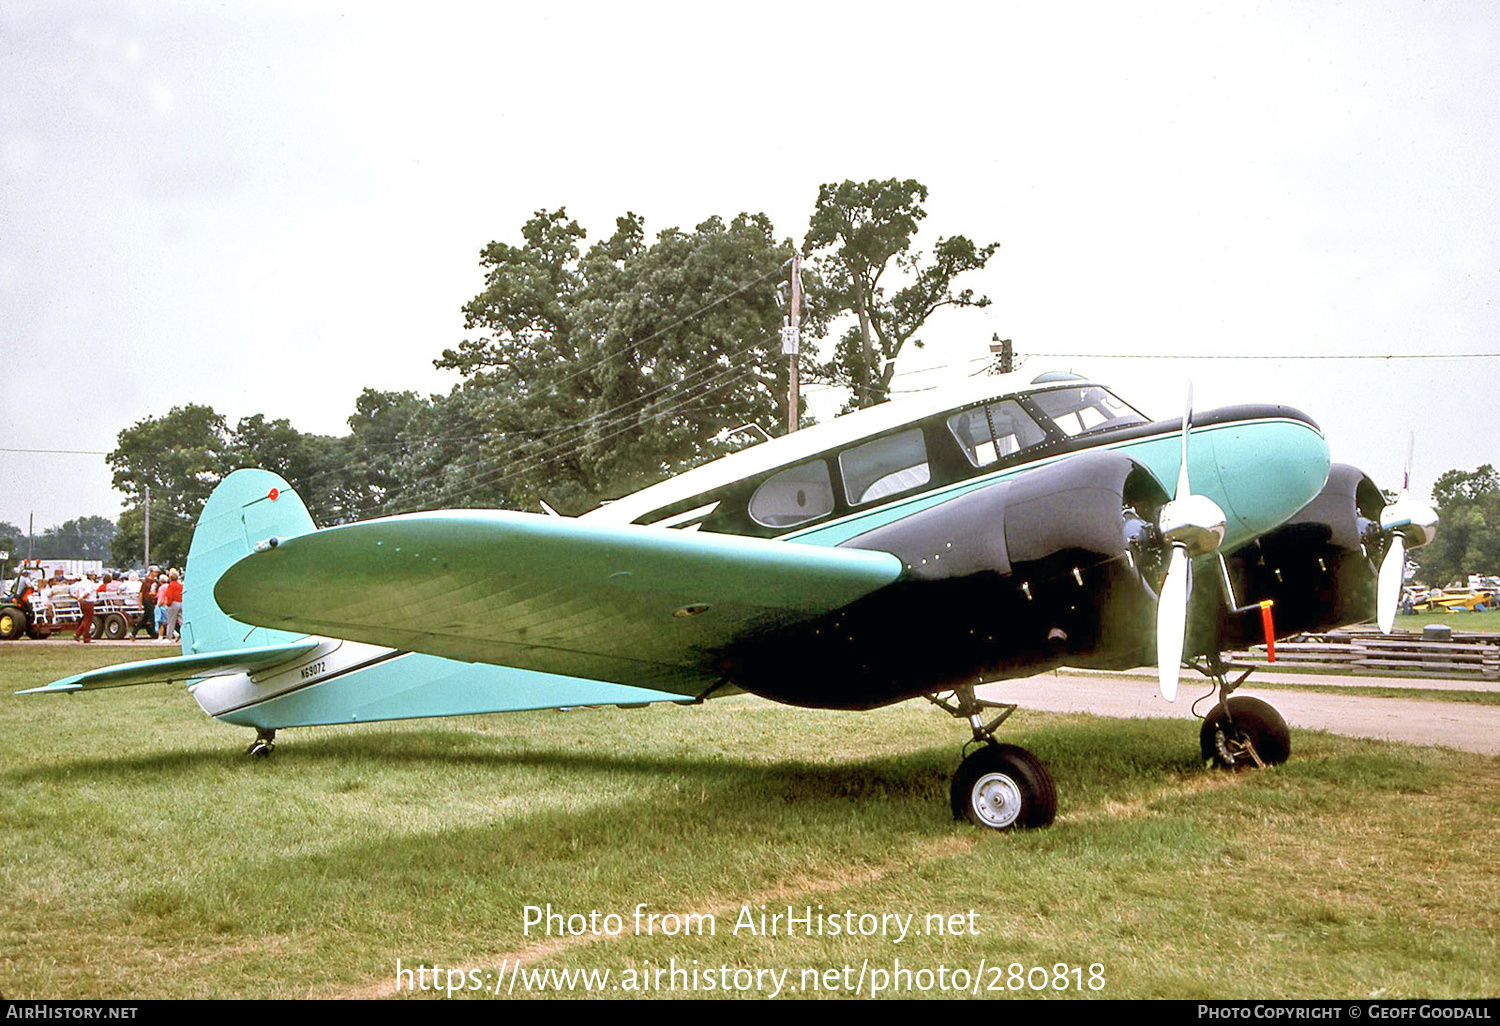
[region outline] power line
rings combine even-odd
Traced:
[[[61,449],[44,449],[12,448],[0,447],[0,452],[42,454],[61,454],[94,455],[105,456],[110,455],[108,451],[75,450]]]
[[[1094,353],[1027,353],[1029,359],[1135,359],[1168,360],[1358,360],[1488,359],[1500,358],[1500,353],[1418,354],[1219,354],[1182,354]]]

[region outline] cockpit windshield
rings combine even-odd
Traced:
[[[1032,403],[1051,420],[1062,433],[1070,437],[1126,426],[1149,423],[1149,419],[1102,387],[1091,385],[1083,387],[1071,387],[1032,393],[1029,397]]]
[[[1013,400],[1006,399],[955,413],[947,419],[948,427],[973,466],[984,467],[1044,441],[1047,434],[1024,409]]]

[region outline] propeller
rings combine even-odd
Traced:
[[[1377,599],[1378,625],[1383,634],[1391,634],[1403,584],[1406,556],[1405,536],[1398,533],[1393,537],[1379,569]]]
[[[1410,472],[1414,447],[1413,434],[1403,474],[1403,486],[1397,500],[1383,508],[1380,517],[1380,529],[1390,535],[1390,543],[1379,568],[1377,590],[1377,623],[1383,633],[1391,634],[1402,589],[1407,551],[1429,543],[1435,536],[1439,518],[1433,508],[1410,498]]]
[[[1192,408],[1192,389],[1189,383],[1186,407],[1182,422],[1182,448],[1179,474],[1174,497],[1162,507],[1158,517],[1158,527],[1171,549],[1167,571],[1158,596],[1157,626],[1158,675],[1162,696],[1169,702],[1175,702],[1184,652],[1192,558],[1213,552],[1223,540],[1226,524],[1224,511],[1207,496],[1192,494],[1188,466],[1188,445]]]

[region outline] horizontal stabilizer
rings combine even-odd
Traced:
[[[597,525],[572,519],[502,511],[450,510],[401,516],[332,528],[290,539],[239,561],[216,583],[215,598],[226,613],[246,623],[376,644],[451,658],[694,694],[722,678],[716,655],[739,639],[836,610],[900,578],[903,562],[890,553],[628,525]]]
[[[288,644],[258,647],[198,655],[182,656],[120,664],[77,674],[43,686],[22,691],[16,694],[61,693],[162,682],[172,682],[233,674],[257,673],[311,652],[322,643],[321,639],[308,639]]]

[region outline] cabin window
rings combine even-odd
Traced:
[[[866,503],[926,484],[931,480],[925,444],[921,429],[912,429],[856,446],[840,454],[839,463],[847,499],[850,504]]]
[[[817,459],[784,470],[770,477],[757,488],[748,505],[748,511],[753,520],[765,527],[784,528],[803,524],[831,513],[834,508],[834,497],[828,465],[823,459]]]
[[[1065,435],[1074,436],[1124,426],[1147,423],[1148,419],[1102,387],[1090,386],[1082,388],[1065,388],[1034,393],[1029,398]]]
[[[1045,433],[1017,402],[1004,400],[956,413],[948,418],[948,427],[973,466],[983,467],[1045,440]]]

